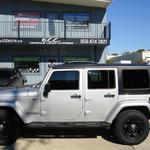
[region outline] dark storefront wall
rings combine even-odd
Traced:
[[[86,46],[59,46],[43,47],[33,46],[35,47],[23,46],[11,46],[6,48],[5,46],[0,48],[0,67],[15,67],[19,68],[22,73],[26,76],[28,81],[27,84],[33,84],[38,82],[42,80],[45,74],[48,69],[48,65],[51,63],[63,63],[67,61],[94,61],[99,62],[102,58],[101,57],[104,50],[104,47]]]
[[[0,14],[2,15],[6,15],[6,18],[2,18],[8,21],[12,21],[12,19],[11,17],[16,15],[17,12],[22,12],[22,13],[26,12],[30,13],[34,12],[35,13],[39,13],[35,16],[37,16],[37,20],[39,15],[41,18],[48,18],[53,19],[53,17],[50,17],[52,13],[55,19],[57,19],[64,20],[64,15],[62,14],[72,14],[77,12],[80,13],[89,13],[90,21],[94,23],[101,23],[105,15],[105,12],[106,10],[102,8],[91,7],[87,7],[72,5],[65,5],[61,4],[36,2],[31,1],[19,0],[1,0],[0,3]],[[0,18],[2,17],[1,15]],[[3,19],[2,21],[4,21]]]
[[[103,23],[107,23],[106,22],[105,14],[106,10],[101,8],[85,7],[69,5],[63,5],[51,3],[32,2],[28,1],[14,0],[1,0],[0,3],[0,36],[3,38],[16,38],[18,35],[17,28],[20,27],[20,31],[19,36],[23,38],[40,38],[47,37],[45,38],[53,37],[57,37],[62,38],[66,37],[73,38],[93,38],[97,36],[101,36],[104,27]],[[64,26],[66,26],[66,27],[65,31],[63,30]],[[20,21],[20,25],[17,24],[18,21]],[[84,29],[88,31],[89,32],[84,32]]]
[[[14,43],[13,42],[14,46],[7,44],[7,38],[18,38],[17,41],[21,41],[20,37],[17,36],[21,36],[27,39],[31,38],[43,38],[43,35],[48,38],[52,36],[62,38],[64,38],[64,33],[66,37],[69,38],[93,38],[97,35],[101,34],[104,30],[103,23],[106,23],[105,12],[106,14],[106,9],[90,7],[85,7],[69,5],[63,5],[51,3],[33,2],[29,1],[17,0],[0,0],[0,38],[4,38],[3,46],[0,46],[0,67],[14,67],[16,66],[22,70],[25,74],[27,78],[29,84],[37,83],[42,80],[48,68],[49,61],[52,62],[61,63],[65,61],[86,60],[100,62],[98,61],[103,60],[102,62],[105,62],[101,57],[105,47],[98,46],[82,45],[78,46],[74,44],[75,45],[49,45],[41,46],[37,45],[33,46],[28,44],[24,45],[24,43],[20,44]],[[20,33],[14,32],[17,31],[17,26],[15,26],[14,22],[18,18],[20,21],[19,14],[29,16],[31,21],[43,22],[48,21],[48,24],[35,24],[28,26],[35,30],[28,32],[24,32],[26,25],[25,27],[21,25],[19,29]],[[79,27],[84,27],[88,31],[80,35],[80,30],[78,30],[77,26],[71,26],[67,23],[66,28],[64,28],[64,24],[53,23],[56,21],[62,22],[67,18],[72,19],[75,14],[77,19],[78,20],[85,21],[85,18],[88,18],[87,22],[87,26],[80,24],[79,23]],[[51,25],[49,20],[53,20],[54,21]],[[100,27],[100,29],[95,30],[95,27]],[[63,33],[62,30],[58,31],[54,29],[63,29]],[[41,30],[46,28],[49,32],[44,32],[47,30]],[[71,27],[71,32],[69,31]],[[65,33],[64,30],[67,29]],[[99,26],[99,24],[103,24]]]

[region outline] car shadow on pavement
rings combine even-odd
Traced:
[[[90,128],[86,129],[88,128],[77,128],[71,129],[73,128],[69,128],[67,129],[53,129],[49,132],[47,134],[47,130],[44,130],[46,131],[42,133],[44,134],[42,134],[32,131],[32,135],[28,135],[23,137],[26,138],[36,138],[34,137],[41,138],[97,138],[95,137],[100,136],[105,140],[113,143],[120,144],[117,140],[113,134],[114,133],[108,130],[101,130],[97,128],[96,129]],[[31,131],[30,132],[31,134]],[[42,135],[44,136],[41,136]]]
[[[45,135],[41,135],[36,132],[31,132],[34,134],[32,135],[28,135],[24,136],[25,140],[27,137],[28,139],[33,138],[47,139],[50,138],[48,139],[60,138],[64,139],[73,138],[97,138],[95,137],[100,136],[105,140],[111,142],[111,143],[120,144],[116,139],[114,135],[110,131],[106,130],[92,129],[58,129],[60,130],[56,129],[58,130],[52,130],[50,135],[45,133]],[[2,150],[16,150],[15,145],[15,144],[13,145],[4,147],[4,149]]]
[[[16,150],[15,144],[13,145],[7,146],[2,149],[4,150]]]
[[[101,131],[101,134],[98,136],[100,136],[105,140],[115,144],[121,144],[122,145],[116,138],[114,134],[112,134],[114,133],[108,130],[104,130],[106,131]]]

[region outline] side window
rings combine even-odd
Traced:
[[[126,89],[142,89],[149,88],[149,82],[148,71],[146,70],[124,70],[122,71],[123,83],[123,88]]]
[[[79,72],[77,71],[57,71],[53,72],[53,73],[49,81],[49,82],[51,85],[51,90],[75,90],[79,89]]]
[[[88,89],[110,89],[115,88],[115,72],[112,70],[91,70],[89,71],[88,72]]]

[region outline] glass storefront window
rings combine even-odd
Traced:
[[[72,30],[79,29],[87,29],[89,26],[89,19],[90,21],[89,13],[64,13],[63,17],[67,24],[66,25],[67,29],[74,29]]]
[[[18,70],[22,73],[39,73],[40,71],[40,64],[39,66],[40,61],[40,57],[15,57],[14,60],[14,67],[18,69],[20,69]]]

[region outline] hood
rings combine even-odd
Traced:
[[[12,81],[9,79],[1,79],[0,77],[0,87],[6,86]]]
[[[19,100],[20,98],[24,98],[36,96],[37,94],[37,89],[33,88],[29,86],[25,86],[27,87],[17,88],[12,88],[14,87],[6,88],[0,88],[0,102],[3,101],[10,101]]]

